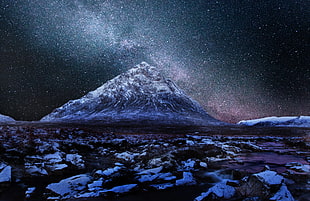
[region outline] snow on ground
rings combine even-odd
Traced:
[[[290,116],[278,117],[275,116],[271,117],[267,117],[258,119],[248,120],[243,120],[237,123],[240,125],[253,126],[257,125],[262,126],[278,126],[297,127],[310,127],[310,116]]]

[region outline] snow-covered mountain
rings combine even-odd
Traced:
[[[224,123],[213,118],[207,114],[199,104],[188,96],[170,80],[165,78],[156,68],[144,62],[109,81],[100,87],[77,100],[72,100],[60,107],[56,109],[50,114],[42,118],[41,121],[56,121],[77,122],[108,123],[123,122],[138,123],[173,124],[200,125],[221,124]]]
[[[14,119],[8,116],[2,115],[0,113],[0,122],[7,122],[16,121]]]
[[[278,126],[283,127],[281,126],[292,127],[310,127],[310,116],[292,116],[278,117],[272,116],[274,117],[267,117],[258,119],[248,120],[244,120],[239,122],[238,124],[242,125],[251,126]]]

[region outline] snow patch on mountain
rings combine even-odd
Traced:
[[[0,122],[7,122],[16,121],[14,119],[8,116],[2,115],[0,113]]]
[[[245,120],[238,122],[239,125],[254,126],[276,126],[283,127],[281,126],[290,127],[310,127],[310,116],[290,116],[278,117],[274,116],[272,117],[268,117],[257,119],[249,120]]]
[[[56,109],[50,114],[42,118],[41,121],[89,122],[104,123],[127,122],[146,122],[172,124],[196,124],[200,125],[211,124],[221,124],[221,122],[208,115],[199,104],[188,96],[170,80],[165,78],[155,67],[151,66],[145,62],[142,63],[114,78],[95,90],[90,92],[81,98],[76,100],[72,100],[60,107]]]

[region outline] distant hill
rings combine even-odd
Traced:
[[[242,125],[251,126],[276,126],[295,127],[310,127],[310,116],[286,116],[284,117],[267,117],[258,119],[248,120],[244,120],[239,122],[238,124]]]
[[[16,121],[14,119],[8,116],[2,115],[0,113],[0,122],[7,122]]]

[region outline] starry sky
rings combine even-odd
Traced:
[[[165,75],[173,80],[189,95],[199,102],[209,114],[224,121],[231,122],[274,115],[280,116],[291,115],[310,115],[310,69],[309,65],[310,15],[310,2],[306,0],[199,0],[192,1],[184,0],[53,0],[2,0],[0,6],[0,113],[11,116],[18,120],[38,120],[69,100],[78,98],[140,62],[145,61],[158,67]]]

